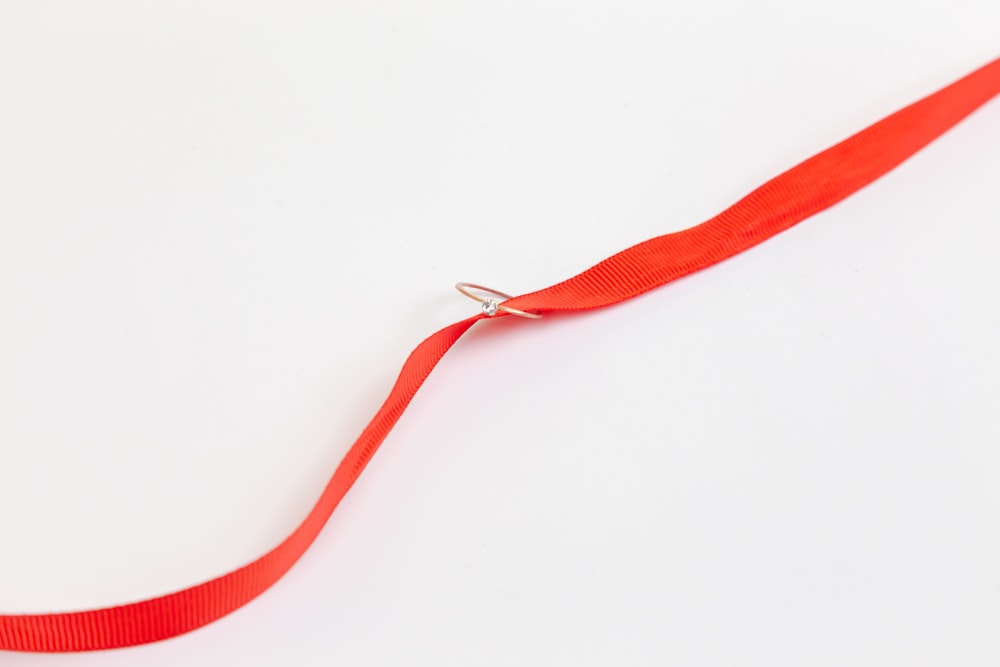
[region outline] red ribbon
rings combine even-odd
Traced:
[[[580,311],[614,305],[732,256],[763,241],[844,198],[888,172],[1000,92],[1000,58],[935,93],[895,113],[774,178],[710,220],[686,230],[653,238],[620,252],[568,280],[506,302],[512,308],[531,312]],[[154,642],[194,630],[216,620],[254,599],[278,581],[310,546],[342,498],[352,486],[426,378],[450,347],[484,315],[479,315],[445,327],[419,344],[406,360],[388,398],[343,459],[315,506],[291,535],[271,551],[247,565],[204,583],[167,595],[125,605],[87,611],[32,615],[0,615],[0,650],[50,652],[100,650]]]

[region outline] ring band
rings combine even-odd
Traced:
[[[531,313],[508,307],[499,302],[495,299],[489,298],[483,298],[471,292],[470,290],[476,290],[499,297],[505,300],[513,298],[511,295],[480,285],[464,282],[457,282],[455,287],[461,294],[480,303],[484,314],[488,317],[494,317],[499,311],[503,311],[509,314],[527,318],[536,319],[543,317],[537,313]]]

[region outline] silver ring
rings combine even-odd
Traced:
[[[462,294],[480,303],[483,313],[488,317],[493,317],[500,311],[513,315],[528,318],[537,319],[543,316],[540,314],[527,312],[505,306],[500,302],[492,298],[483,298],[471,292],[470,290],[475,290],[499,297],[505,300],[513,298],[511,295],[480,285],[464,282],[457,282],[454,287]]]

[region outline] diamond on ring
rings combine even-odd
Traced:
[[[542,313],[523,311],[506,305],[506,301],[515,298],[508,294],[480,285],[463,282],[455,283],[455,288],[463,295],[480,303],[482,312],[488,317],[493,317],[501,311],[508,314],[526,318],[538,319],[542,317]],[[499,302],[496,298],[479,296],[473,291],[486,293],[504,300]]]

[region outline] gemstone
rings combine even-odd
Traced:
[[[486,299],[482,301],[482,309],[483,313],[490,317],[494,316],[498,311],[498,304],[495,300],[491,299]]]

